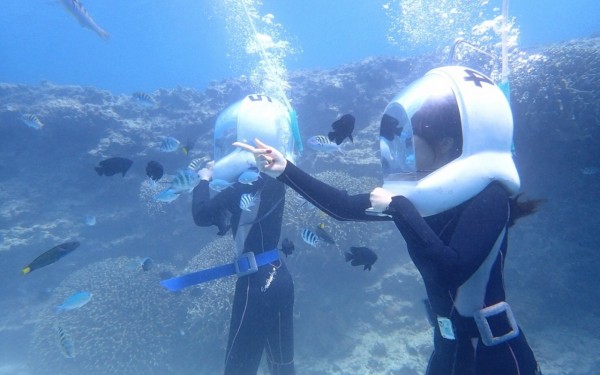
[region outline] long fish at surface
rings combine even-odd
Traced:
[[[78,20],[82,27],[88,28],[95,32],[103,39],[107,40],[109,37],[109,33],[96,24],[94,20],[83,6],[79,0],[61,0],[61,2],[66,9]]]

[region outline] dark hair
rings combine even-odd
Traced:
[[[434,147],[442,139],[448,137],[454,139],[454,146],[450,153],[450,160],[457,158],[462,152],[463,141],[461,120],[457,102],[453,92],[450,91],[444,95],[435,95],[435,97],[429,99],[412,115],[411,122],[414,134],[422,138]]]
[[[510,198],[509,202],[510,206],[510,215],[508,223],[509,227],[514,225],[517,220],[521,218],[537,212],[538,208],[540,204],[546,202],[546,199],[535,199],[523,201],[519,201],[519,199],[522,195],[522,193],[514,197]]]

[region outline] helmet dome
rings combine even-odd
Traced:
[[[231,144],[236,141],[251,142],[256,138],[276,148],[290,160],[294,160],[294,139],[292,130],[290,113],[286,107],[279,101],[266,95],[254,94],[248,96],[225,109],[219,116],[215,124],[214,139],[214,156],[215,164],[213,168],[213,179],[220,179],[230,182],[237,181],[238,176],[249,168],[255,167],[255,160],[251,153],[236,148]]]
[[[488,77],[474,70],[457,66],[448,66],[432,70],[400,92],[387,106],[381,121],[380,139],[381,159],[384,177],[383,187],[396,195],[402,195],[410,199],[422,215],[429,216],[457,206],[479,193],[492,181],[500,181],[511,194],[518,192],[520,181],[512,156],[513,119],[510,107],[502,91]]]

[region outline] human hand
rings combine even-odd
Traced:
[[[262,172],[270,176],[275,178],[281,175],[287,166],[287,161],[283,154],[274,148],[263,143],[259,140],[255,139],[256,148],[246,143],[240,142],[234,142],[233,145],[253,153],[256,163],[257,168]]]
[[[379,212],[383,212],[388,209],[392,199],[393,195],[392,193],[385,189],[378,187],[373,190],[370,194],[370,200],[373,211]]]
[[[201,180],[210,181],[212,178],[212,170],[214,165],[214,161],[211,161],[206,164],[204,168],[200,169],[197,173]]]

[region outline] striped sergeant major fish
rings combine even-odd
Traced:
[[[204,159],[202,158],[194,158],[188,165],[188,169],[192,170],[196,172],[200,170],[204,161]]]
[[[60,326],[56,326],[57,331],[59,340],[59,346],[63,354],[63,356],[70,359],[75,357],[74,347],[73,342],[70,335]]]
[[[78,20],[82,27],[85,27],[93,31],[97,34],[103,39],[106,40],[109,38],[109,34],[105,30],[98,26],[94,20],[83,6],[79,0],[61,0],[61,2],[66,9]]]
[[[309,229],[308,228],[304,228],[301,232],[301,237],[304,241],[306,243],[316,248],[319,244],[319,237],[313,232]]]
[[[241,210],[247,211],[251,211],[251,208],[256,205],[257,202],[259,198],[258,197],[258,192],[254,193],[246,193],[241,195],[239,206]]]
[[[36,115],[32,114],[26,114],[22,116],[22,121],[29,127],[38,130],[42,129],[44,125]]]
[[[324,152],[328,153],[339,152],[343,154],[345,153],[343,149],[337,144],[329,139],[328,136],[320,135],[310,137],[307,141],[309,147],[316,151]]]

